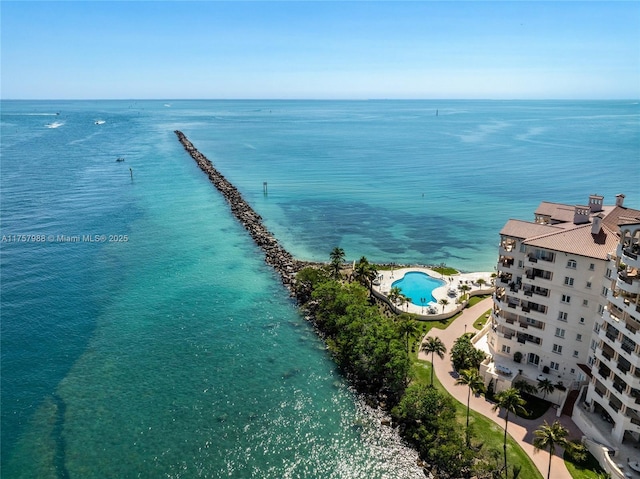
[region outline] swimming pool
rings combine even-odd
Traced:
[[[411,298],[411,303],[420,306],[428,304],[430,302],[436,303],[436,299],[432,295],[433,290],[446,284],[446,282],[442,280],[434,278],[425,273],[419,272],[406,272],[403,278],[392,283],[392,287],[397,287],[401,289],[403,295]],[[421,298],[425,300],[423,304]]]

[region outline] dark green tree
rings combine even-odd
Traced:
[[[297,273],[295,286],[296,296],[302,304],[306,304],[311,298],[313,290],[320,284],[327,281],[329,278],[329,274],[325,268],[309,267],[304,268]]]
[[[461,470],[469,468],[473,460],[473,452],[466,448],[460,429],[457,424],[455,406],[452,398],[442,393],[438,389],[419,384],[413,384],[408,387],[404,395],[397,406],[393,408],[392,415],[394,419],[406,433],[405,437],[418,449],[420,456],[440,471],[449,475],[458,474]]]
[[[467,333],[455,340],[453,347],[452,345],[451,354],[452,362],[456,371],[461,371],[465,369],[471,369],[478,370],[482,362],[486,356],[484,352],[474,347],[471,341],[472,333]]]
[[[355,266],[354,276],[355,280],[361,284],[369,289],[371,289],[373,282],[377,276],[377,270],[374,265],[370,263],[364,255],[358,261]]]

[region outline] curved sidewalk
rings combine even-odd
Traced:
[[[444,330],[432,329],[426,336],[439,337],[447,348],[447,352],[442,360],[436,356],[434,360],[434,367],[435,373],[445,389],[466,407],[467,395],[467,388],[455,385],[456,378],[451,362],[450,351],[455,340],[465,333],[465,324],[467,332],[476,331],[472,323],[492,306],[492,298],[488,298],[473,306],[464,310],[462,314]],[[511,414],[508,426],[508,434],[517,441],[534,463],[545,479],[547,474],[549,457],[547,451],[537,451],[534,455],[533,438],[533,432],[546,420],[549,424],[558,419],[569,431],[569,438],[580,438],[582,433],[568,416],[556,417],[556,410],[551,408],[544,416],[535,420],[526,420]],[[504,415],[492,410],[493,404],[481,396],[472,396],[470,402],[470,408],[478,412],[497,423],[500,427],[504,429]],[[571,475],[567,469],[562,458],[554,455],[552,459],[551,474],[552,479],[572,479]],[[430,361],[431,357],[420,351],[419,359]],[[557,449],[556,453],[562,454],[561,450]]]

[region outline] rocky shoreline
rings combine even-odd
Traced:
[[[294,259],[292,255],[281,246],[272,233],[263,225],[261,217],[249,206],[235,186],[224,177],[203,154],[199,152],[184,134],[180,130],[175,130],[178,139],[188,153],[196,162],[200,168],[209,178],[212,183],[228,202],[233,214],[249,233],[254,241],[265,253],[265,262],[274,268],[281,278],[283,284],[293,296],[295,292],[295,277],[297,272],[310,263]]]

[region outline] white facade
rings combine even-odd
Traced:
[[[610,436],[615,445],[640,442],[640,242],[640,221],[636,218],[630,218],[625,221],[621,217],[623,221],[620,225],[620,243],[608,260],[603,289],[606,293],[605,305],[601,316],[595,326],[591,347],[592,377],[587,390],[584,406],[591,412],[596,413],[610,424]]]
[[[555,396],[547,398],[559,404],[563,404],[569,391],[577,389],[589,381],[590,363],[595,361],[591,336],[605,304],[607,290],[602,288],[602,280],[611,264],[607,254],[615,250],[619,236],[615,226],[620,216],[630,211],[622,206],[622,198],[613,206],[605,206],[601,196],[591,194],[588,204],[575,206],[544,202],[535,210],[534,221],[509,220],[500,233],[501,237],[491,329],[487,337],[494,364],[505,363],[518,370],[518,374],[505,378],[504,388],[517,379],[524,379],[535,385],[542,379],[549,379],[557,389]],[[515,362],[517,352],[522,355],[520,362]]]

